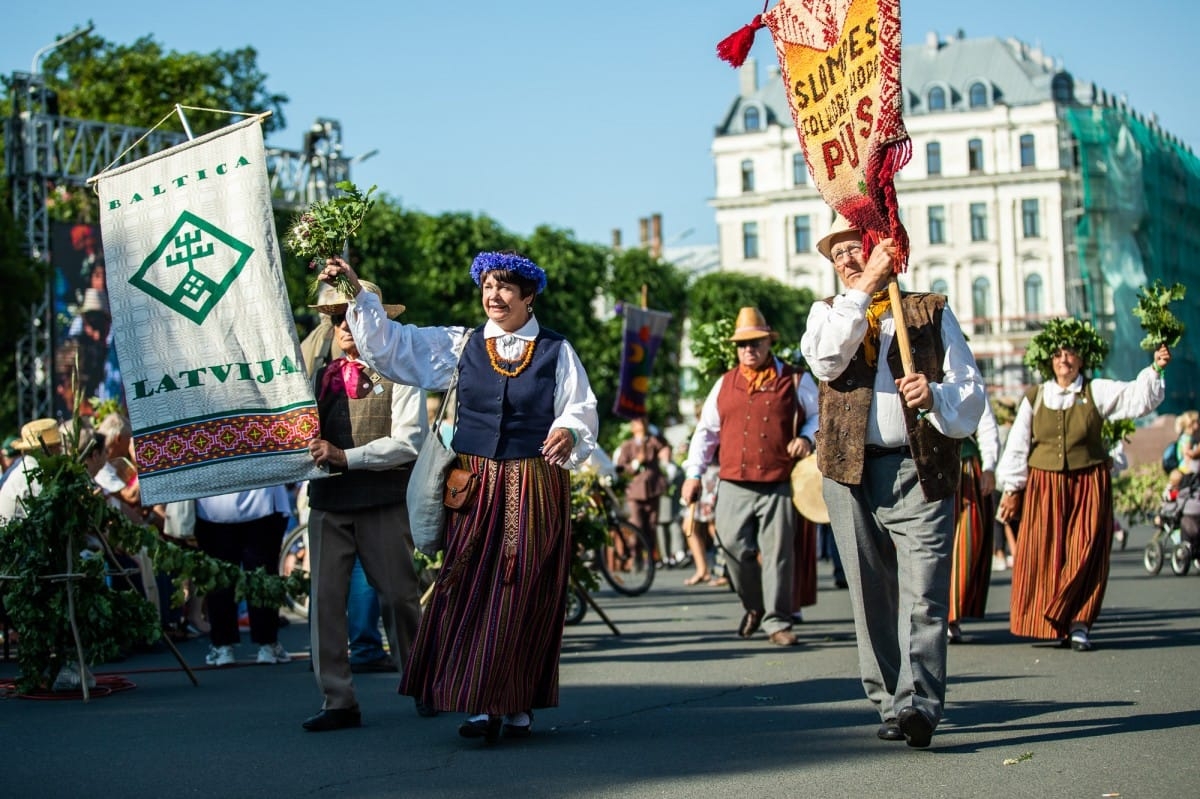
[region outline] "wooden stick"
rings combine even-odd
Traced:
[[[910,342],[901,302],[901,292],[896,278],[893,274],[888,283],[888,290],[895,330],[895,335],[901,358],[905,377],[915,373]]]
[[[648,310],[648,284],[642,284],[641,289],[641,310]]]

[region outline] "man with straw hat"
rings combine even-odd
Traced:
[[[30,479],[30,474],[39,464],[33,453],[57,454],[62,452],[62,440],[57,421],[49,417],[31,421],[22,427],[20,438],[10,446],[19,454],[3,476],[3,483],[0,487],[0,525],[11,519],[23,518],[25,514],[23,500],[40,492],[40,487],[37,482]]]
[[[684,467],[687,477],[681,489],[681,500],[689,506],[699,498],[702,475],[716,453],[720,480],[714,518],[717,541],[728,557],[729,575],[745,611],[737,634],[748,639],[761,627],[772,644],[791,647],[799,642],[792,630],[792,564],[795,524],[790,477],[796,459],[811,455],[817,424],[816,390],[812,379],[772,355],[771,346],[778,338],[757,308],[743,307],[739,311],[731,340],[737,348],[738,366],[721,376],[705,399]]]
[[[898,331],[886,289],[893,276],[896,249],[892,240],[883,236],[870,253],[864,251],[863,233],[839,218],[817,247],[832,263],[845,288],[839,295],[813,304],[800,348],[819,382],[818,464],[824,477],[823,493],[849,584],[857,638],[862,685],[883,721],[876,734],[884,740],[906,740],[911,747],[927,747],[942,715],[945,692],[947,625],[956,489],[960,473],[959,440],[975,431],[986,400],[984,384],[959,326],[943,295],[906,293],[901,299],[903,330]],[[913,369],[902,369],[899,347],[906,329]]]
[[[357,556],[371,586],[376,590],[394,665],[403,667],[416,632],[420,614],[418,580],[413,565],[413,547],[405,498],[411,466],[429,429],[423,390],[389,382],[359,359],[359,351],[346,319],[347,301],[326,301],[312,307],[328,318],[336,351],[342,354],[317,369],[314,378],[322,435],[308,446],[316,465],[335,476],[309,482],[309,542],[312,571],[310,616],[313,669],[324,699],[321,711],[303,722],[305,730],[318,732],[358,726],[362,723],[347,650],[347,593]],[[404,305],[382,304],[389,319],[403,312]],[[382,299],[382,292],[377,285],[361,279],[362,287]]]

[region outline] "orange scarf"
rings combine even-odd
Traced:
[[[873,295],[869,306],[866,311],[866,318],[868,326],[868,331],[863,341],[865,356],[868,364],[873,367],[877,365],[881,331],[881,318],[890,308],[890,302],[887,290],[880,290]]]
[[[762,369],[754,370],[744,365],[739,364],[739,370],[743,378],[747,381],[748,387],[748,394],[752,394],[756,391],[762,390],[766,384],[775,377],[775,367],[772,359]]]

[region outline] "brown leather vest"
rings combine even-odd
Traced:
[[[322,438],[343,449],[350,449],[390,435],[392,427],[391,407],[394,384],[382,378],[377,385],[383,389],[359,399],[352,399],[343,394],[330,394],[318,402]],[[348,470],[331,477],[309,482],[310,506],[319,510],[345,512],[404,502],[412,464],[385,470]],[[319,387],[324,368],[316,374],[315,385]]]
[[[1034,411],[1032,422],[1032,438],[1028,466],[1045,471],[1062,472],[1080,469],[1104,463],[1110,458],[1103,445],[1102,432],[1103,418],[1094,405],[1089,381],[1085,381],[1083,390],[1069,409],[1053,410],[1036,401],[1038,392],[1042,390],[1041,386],[1030,389],[1026,395]]]
[[[820,429],[818,433],[818,464],[823,475],[844,484],[857,485],[861,483],[864,466],[867,421],[874,394],[875,368],[867,363],[861,344],[847,368],[834,380],[819,384]],[[905,427],[925,499],[929,501],[941,500],[956,493],[961,469],[959,441],[943,435],[926,419],[918,419],[917,410],[904,407]],[[941,338],[941,319],[946,297],[937,294],[907,293],[902,296],[902,306],[909,336],[915,370],[926,375],[931,383],[942,381],[944,350]],[[897,339],[893,336],[887,359],[891,373],[898,379],[904,375]]]
[[[787,446],[802,423],[796,415],[800,410],[793,379],[794,368],[785,364],[780,374],[752,394],[747,392],[748,384],[737,367],[725,374],[716,400],[720,421],[718,461],[720,479],[741,482],[768,483],[789,480],[794,460],[787,452]]]

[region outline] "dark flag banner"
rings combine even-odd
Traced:
[[[646,416],[646,403],[653,361],[672,316],[670,313],[639,308],[626,305],[624,309],[623,352],[620,373],[620,384],[613,411],[617,415],[629,419]]]

